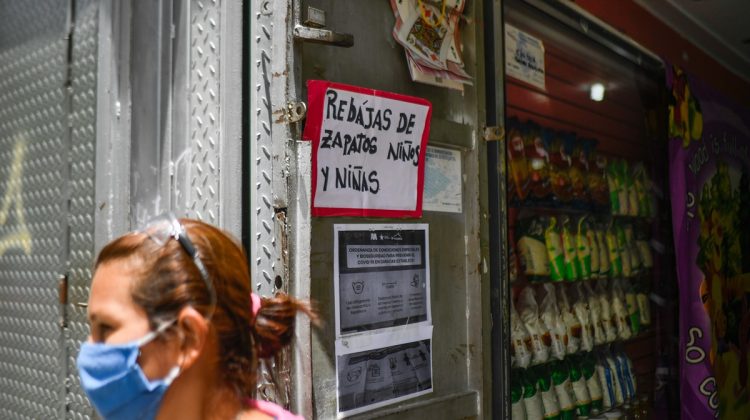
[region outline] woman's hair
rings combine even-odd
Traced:
[[[258,358],[272,357],[292,340],[296,313],[301,311],[314,318],[309,305],[282,293],[268,299],[261,299],[261,306],[254,317],[251,299],[251,280],[246,258],[242,248],[231,236],[215,227],[193,219],[179,219],[194,244],[213,284],[218,299],[210,321],[218,336],[221,379],[241,397],[253,396],[255,392]],[[206,317],[211,311],[211,296],[195,264],[177,240],[170,240],[161,246],[143,233],[131,233],[114,240],[103,248],[95,262],[95,269],[102,264],[117,260],[131,260],[138,269],[131,293],[134,302],[145,310],[152,329],[163,322],[175,319],[182,308],[191,306]]]

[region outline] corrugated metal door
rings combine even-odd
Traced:
[[[463,24],[464,55],[468,71],[477,77],[478,87],[468,87],[463,94],[411,82],[402,48],[391,37],[395,18],[388,2],[341,2],[321,0],[253,2],[247,21],[251,25],[250,48],[250,116],[253,136],[251,146],[251,225],[253,240],[252,259],[258,290],[267,295],[281,289],[317,301],[325,325],[316,331],[303,324],[297,331],[297,349],[277,369],[282,388],[271,390],[270,396],[308,418],[335,418],[337,393],[334,359],[333,223],[399,223],[395,219],[310,218],[310,144],[300,141],[301,102],[306,101],[305,80],[323,79],[427,98],[434,105],[430,143],[459,151],[462,161],[463,213],[426,212],[418,222],[430,223],[431,277],[434,335],[433,390],[431,394],[370,412],[361,417],[411,418],[415,417],[466,418],[482,417],[484,377],[487,341],[482,339],[483,313],[488,301],[482,289],[488,286],[480,220],[485,205],[479,195],[484,177],[479,170],[486,148],[481,139],[481,75],[478,71],[482,53],[479,46],[481,11],[474,2],[467,2]],[[350,48],[333,45],[344,38],[318,32],[316,39],[305,39],[316,31],[304,27],[309,5],[326,12],[324,30],[354,35],[354,45]]]
[[[41,418],[85,417],[92,413],[77,388],[74,360],[78,342],[88,334],[82,309],[62,306],[58,287],[69,275],[73,296],[86,295],[92,251],[93,213],[94,95],[96,80],[96,41],[97,7],[92,1],[73,2],[56,0],[30,2],[0,1],[0,187],[0,353],[0,418]]]
[[[92,274],[91,269],[94,257],[95,207],[95,175],[97,96],[98,71],[99,3],[95,0],[79,0],[74,3],[74,23],[70,47],[70,87],[69,124],[70,128],[68,189],[69,193],[68,218],[68,288],[65,309],[65,348],[67,376],[65,382],[67,388],[66,399],[66,418],[79,419],[92,419],[94,412],[80,387],[75,361],[82,341],[86,339],[89,331],[85,308],[78,304],[87,301]]]

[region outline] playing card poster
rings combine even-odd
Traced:
[[[683,419],[750,419],[750,366],[748,358],[750,354],[750,228],[750,115],[750,111],[738,106],[698,79],[692,77],[676,67],[666,65],[668,87],[670,92],[669,121],[670,184],[679,292],[680,332],[680,388]]]

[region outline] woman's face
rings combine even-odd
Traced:
[[[88,305],[88,317],[91,333],[87,341],[94,343],[122,344],[134,341],[146,335],[151,331],[146,312],[133,301],[131,294],[133,282],[137,275],[136,262],[129,260],[114,260],[98,266],[93,278]],[[174,351],[176,346],[170,345],[169,341],[156,339],[143,346],[138,361],[147,378],[152,379],[164,377],[176,363],[177,356]]]

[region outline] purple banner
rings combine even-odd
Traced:
[[[667,84],[672,93],[669,109],[670,119],[670,183],[679,290],[681,375],[680,390],[683,419],[750,419],[750,402],[748,398],[748,347],[750,335],[750,175],[750,112],[738,106],[705,84],[674,67],[667,65]]]

